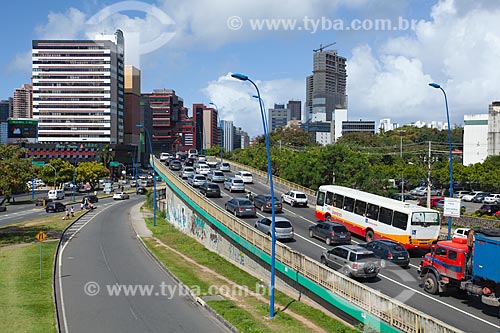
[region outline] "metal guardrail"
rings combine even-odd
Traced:
[[[426,332],[441,333],[463,332],[458,329],[389,297],[354,280],[348,278],[334,270],[321,264],[317,261],[298,252],[277,241],[275,251],[276,269],[285,275],[295,280],[336,307],[343,303],[341,310],[362,322],[369,323],[368,316],[375,319],[370,322],[384,332],[403,332],[422,333]],[[155,158],[154,167],[183,199],[194,204],[193,209],[201,212],[208,220],[216,225],[219,229],[252,253],[269,263],[271,254],[271,238],[231,215],[196,192]],[[246,167],[244,169],[266,177],[267,173]],[[303,191],[299,185],[284,182],[285,186]],[[231,164],[239,168],[241,165]]]

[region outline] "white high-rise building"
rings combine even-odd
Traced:
[[[123,142],[124,128],[124,40],[122,31],[118,30],[114,35],[99,35],[93,40],[33,40],[32,48],[33,118],[38,119],[38,141],[47,143],[56,142],[89,142],[114,144]]]
[[[472,115],[464,115],[463,159],[463,165],[467,166],[468,165],[484,162],[488,155],[488,126],[489,122],[488,118],[488,114],[476,114]]]

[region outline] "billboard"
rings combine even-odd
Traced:
[[[38,121],[31,119],[8,119],[8,139],[16,139],[23,138],[32,139],[37,138],[37,127]]]

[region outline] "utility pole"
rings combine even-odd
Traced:
[[[400,187],[401,185],[401,200],[402,202],[406,201],[404,199],[404,162],[403,164],[403,168],[401,180]],[[405,130],[399,130],[398,132],[400,135],[400,155],[401,161],[403,161],[402,148],[402,134],[405,133]]]
[[[431,208],[431,183],[430,179],[431,163],[431,141],[429,141],[428,144],[428,163],[427,182],[427,208]]]

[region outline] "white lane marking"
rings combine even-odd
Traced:
[[[111,206],[108,206],[96,213],[96,215],[92,216],[89,220],[82,224],[80,228],[70,236],[70,237],[65,243],[61,249],[58,260],[59,272],[58,270],[59,287],[61,303],[61,307],[64,326],[64,332],[68,332],[67,320],[65,310],[63,293],[62,284],[62,263],[63,253],[66,247],[76,234],[95,218],[101,212],[110,207]]]
[[[107,268],[108,268],[108,271],[111,271],[110,266],[109,267],[108,261],[104,252],[104,250],[102,246],[102,243],[100,243],[100,247],[101,253],[102,255]]]
[[[129,306],[129,309],[132,314],[137,321],[138,319],[138,318],[134,311],[133,311],[132,307]]]

